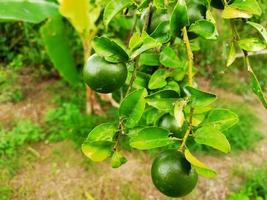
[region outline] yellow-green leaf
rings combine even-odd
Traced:
[[[61,14],[69,20],[76,30],[77,31],[80,33],[86,33],[94,26],[90,19],[89,12],[89,7],[90,5],[88,0],[75,0],[77,1],[71,0],[61,0],[60,3],[60,7],[59,9]]]
[[[188,162],[190,162],[193,167],[194,167],[198,174],[203,176],[211,178],[216,176],[217,175],[216,171],[215,171],[207,166],[207,165],[198,160],[195,156],[192,155],[188,149],[186,149],[184,153],[185,153],[185,158],[186,158]]]

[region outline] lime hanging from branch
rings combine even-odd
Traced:
[[[84,80],[87,85],[94,90],[99,93],[111,93],[118,89],[124,84],[127,77],[127,69],[125,64],[123,63],[111,63],[105,60],[104,58],[94,54],[87,61],[84,67],[83,72]]]

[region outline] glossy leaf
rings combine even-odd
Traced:
[[[185,0],[178,0],[176,6],[175,6],[171,16],[170,26],[170,30],[173,37],[177,36],[180,33],[182,28],[189,25],[189,19],[187,11],[187,8]]]
[[[207,20],[199,20],[194,23],[190,25],[189,30],[189,32],[192,32],[206,39],[217,39],[218,35],[217,36],[215,25],[211,22]]]
[[[232,3],[229,5],[230,7],[238,9],[242,11],[245,11],[251,14],[260,16],[262,13],[262,11],[257,1],[258,0],[234,0],[233,3]]]
[[[133,135],[130,139],[130,146],[137,149],[142,150],[147,150],[160,147],[166,146],[174,143],[174,142],[171,138],[167,137],[169,136],[169,132],[165,129],[160,128],[156,127],[149,127],[141,130],[137,135]]]
[[[134,59],[135,58],[144,52],[151,49],[155,48],[159,48],[161,45],[162,44],[153,38],[149,36],[148,36],[144,38],[140,47],[134,50],[131,55],[131,59]]]
[[[185,159],[186,157],[187,161],[191,163],[191,164],[196,170],[198,174],[203,176],[211,178],[216,176],[217,175],[216,171],[215,171],[207,166],[207,165],[198,160],[195,156],[194,157],[188,149],[186,149],[184,153],[185,155]]]
[[[158,109],[158,110],[166,112],[172,112],[174,107],[175,102],[176,102],[179,97],[179,95],[176,91],[170,90],[161,90],[163,91],[159,91],[146,97],[146,102],[151,106]]]
[[[236,114],[229,110],[225,109],[214,109],[209,112],[209,113],[203,124],[205,126],[211,126],[221,130],[222,131],[226,130],[235,125],[239,120],[238,116]]]
[[[233,63],[236,59],[236,52],[235,48],[234,43],[231,43],[231,44],[227,60],[227,67],[228,67],[233,64]]]
[[[185,91],[190,97],[192,102],[192,106],[195,107],[203,106],[207,106],[214,102],[216,99],[216,95],[210,93],[204,92],[189,86],[187,86],[185,87]]]
[[[118,168],[122,165],[126,163],[127,161],[126,157],[123,156],[121,152],[117,151],[115,151],[112,156],[111,161],[112,167],[114,168]]]
[[[140,56],[139,63],[140,65],[153,66],[158,66],[160,64],[159,59],[159,57],[157,53],[151,52],[144,52],[146,53],[142,53]]]
[[[39,23],[43,21],[49,17],[51,17],[59,15],[58,8],[57,4],[51,2],[35,0],[27,0],[29,1],[21,0],[1,0],[0,3],[0,19],[3,20],[8,20],[12,21],[16,20],[21,21],[33,23]]]
[[[71,0],[63,0],[59,1],[60,5],[59,9],[61,14],[69,20],[73,26],[79,33],[84,34],[88,33],[89,30],[95,28],[94,26],[95,26],[93,22],[90,19],[89,11],[89,7],[90,5],[88,0],[79,0],[75,1]]]
[[[222,16],[222,17],[226,19],[239,18],[251,18],[253,15],[248,12],[244,11],[242,11],[238,9],[228,6],[226,6],[223,11]]]
[[[128,61],[129,57],[122,47],[121,47],[115,42],[106,37],[102,36],[103,37],[96,37],[93,41],[92,45],[97,54],[104,57],[107,61],[116,63],[117,62],[124,62]]]
[[[154,6],[158,9],[165,9],[165,2],[164,1],[166,0],[153,0]]]
[[[113,18],[121,11],[134,3],[133,2],[132,0],[110,0],[108,4],[106,6],[104,10],[103,19],[105,26],[109,26],[108,25]]]
[[[112,142],[113,140],[113,138],[117,131],[117,127],[114,124],[110,123],[104,123],[95,127],[89,134],[86,140],[86,142],[101,141],[107,141]]]
[[[251,68],[249,71],[249,72],[251,75],[252,83],[252,87],[253,91],[259,98],[265,108],[267,109],[267,101],[265,97],[262,89],[256,75],[255,74],[252,70]]]
[[[161,88],[167,85],[167,81],[165,80],[167,77],[169,73],[166,70],[162,69],[157,69],[159,70],[155,71],[151,77],[151,78],[148,85],[149,89],[152,89],[150,90]]]
[[[251,25],[252,26],[257,29],[260,34],[261,34],[265,41],[266,44],[267,42],[267,32],[265,28],[260,24],[254,22],[248,21],[247,20],[247,24]]]
[[[174,68],[183,67],[181,66],[182,64],[180,60],[176,54],[176,52],[170,47],[166,47],[160,54],[160,63],[166,67]]]
[[[186,74],[186,72],[183,68],[179,68],[177,69],[171,73],[171,78],[172,76],[174,80],[178,81],[182,81],[184,78]]]
[[[204,126],[200,128],[194,133],[194,139],[197,143],[206,145],[212,147],[225,153],[231,152],[230,151],[231,147],[227,139],[224,134],[219,131],[218,129],[211,126]]]
[[[266,43],[263,42],[257,38],[245,38],[247,39],[242,39],[238,41],[238,43],[241,49],[248,51],[260,51],[264,49],[266,49],[267,46]]]
[[[40,30],[43,41],[49,57],[55,67],[59,72],[61,76],[69,82],[74,85],[79,83],[80,82],[80,78],[77,70],[73,55],[72,54],[71,47],[69,46],[68,39],[65,33],[65,29],[64,24],[61,17],[55,17],[50,19],[42,26]]]
[[[125,124],[127,126],[125,127],[132,128],[137,125],[142,116],[142,115],[144,111],[146,102],[145,99],[147,92],[145,89],[139,89],[141,90],[137,90],[131,93],[127,96],[125,98],[122,102],[119,109],[119,115],[127,120]]]
[[[165,21],[161,22],[151,34],[150,36],[158,41],[162,43],[167,43],[170,39],[171,38],[170,35],[170,22],[168,21]]]
[[[179,84],[175,81],[168,81],[167,85],[163,88],[161,89],[166,90],[171,90],[176,91],[180,96],[180,92],[181,93]]]
[[[100,141],[96,141],[98,142],[86,142],[83,144],[82,145],[82,151],[87,157],[96,162],[100,162],[104,160],[110,156],[111,156],[112,152],[112,143],[110,142]]]

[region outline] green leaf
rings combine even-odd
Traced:
[[[167,137],[169,136],[169,132],[165,129],[160,128],[156,127],[149,127],[141,130],[137,135],[133,135],[130,139],[130,146],[137,149],[142,150],[147,150],[160,147],[166,146],[174,143],[174,142],[171,138]]]
[[[189,86],[186,86],[184,90],[191,98],[192,104],[193,107],[206,106],[210,105],[212,103],[216,100],[216,95],[210,93],[204,92]]]
[[[151,107],[145,111],[144,114],[144,115],[146,122],[147,125],[154,125],[157,121],[159,117],[159,115],[160,117],[162,113],[158,110],[152,107]]]
[[[227,139],[224,134],[219,131],[218,129],[211,126],[204,126],[200,128],[194,133],[194,139],[197,143],[206,145],[212,147],[225,153],[226,153],[230,152],[231,148],[229,143]]]
[[[166,67],[174,68],[183,67],[181,66],[182,64],[180,60],[176,54],[176,52],[170,47],[166,47],[160,54],[160,63]]]
[[[131,0],[110,0],[108,4],[106,6],[104,10],[103,19],[105,26],[107,27],[110,22],[119,12],[133,4],[133,1]]]
[[[190,25],[189,30],[189,32],[192,32],[206,39],[217,39],[218,35],[217,34],[215,25],[211,22],[207,20],[199,20],[194,23]]]
[[[80,79],[72,53],[71,49],[69,45],[67,36],[66,36],[64,24],[61,17],[55,17],[50,19],[41,27],[40,32],[46,49],[49,57],[57,70],[58,70],[61,76],[72,84],[74,85],[80,82]]]
[[[115,151],[112,156],[111,161],[112,167],[115,168],[119,168],[119,167],[127,162],[127,158],[123,156],[121,152]]]
[[[251,76],[252,80],[252,87],[253,91],[259,98],[265,108],[267,109],[267,101],[265,97],[262,89],[256,75],[255,74],[251,68],[249,71],[249,72]]]
[[[121,47],[115,42],[106,37],[102,36],[103,37],[96,37],[93,41],[92,45],[97,54],[104,57],[107,61],[116,63],[117,62],[127,62],[129,59],[129,57],[122,47]]]
[[[58,15],[59,16],[58,8],[57,4],[51,2],[35,0],[1,0],[0,3],[0,19],[3,20],[12,20],[10,21],[16,20],[33,23],[39,23],[43,21],[49,17],[57,16]]]
[[[154,6],[158,9],[165,9],[165,2],[164,1],[166,0],[153,0]]]
[[[222,131],[226,130],[235,125],[239,120],[238,116],[234,113],[232,111],[225,109],[214,109],[210,111],[207,117],[203,123],[204,126],[211,126],[218,129]]]
[[[232,41],[230,48],[227,60],[227,67],[228,67],[233,64],[233,63],[236,59],[236,52],[235,47],[233,42]]]
[[[155,71],[151,77],[151,78],[148,85],[149,89],[152,89],[150,90],[161,88],[167,85],[167,81],[165,80],[168,76],[169,74],[166,70],[162,69],[159,69]]]
[[[185,0],[178,0],[176,6],[175,6],[171,16],[170,26],[170,30],[173,37],[179,36],[178,35],[180,32],[181,34],[181,29],[184,27],[189,25],[189,19],[187,11],[187,8]]]
[[[247,12],[251,14],[260,16],[262,13],[262,11],[257,1],[258,0],[234,0],[229,6],[233,8],[239,9],[239,10]]]
[[[154,92],[156,93],[150,95],[146,97],[146,102],[151,106],[158,109],[158,110],[166,112],[172,112],[174,107],[175,102],[176,102],[179,97],[179,95],[176,91],[170,90],[160,90],[162,91]]]
[[[171,90],[176,91],[180,96],[180,92],[181,93],[179,84],[175,81],[169,81],[165,87],[164,86],[163,90]]]
[[[251,18],[253,15],[248,12],[239,10],[240,9],[233,8],[229,6],[225,6],[224,11],[223,9],[222,17],[226,19],[239,18]]]
[[[82,34],[83,35],[88,34],[90,30],[96,29],[95,24],[94,25],[95,20],[92,20],[91,16],[96,13],[94,13],[90,12],[90,15],[89,13],[90,4],[88,0],[79,0],[79,4],[75,1],[69,0],[60,0],[59,3],[60,3],[60,7],[59,9],[61,14],[69,20],[78,33]],[[98,11],[97,15],[99,15],[101,11]]]
[[[86,142],[83,144],[82,145],[82,152],[88,157],[92,160],[96,162],[99,162],[104,160],[110,156],[111,156],[112,152],[112,144],[111,142],[99,141],[97,142]]]
[[[245,38],[247,39],[242,39],[238,41],[238,43],[241,49],[248,51],[260,51],[267,48],[266,43],[263,43],[260,39],[256,38]]]
[[[162,21],[164,22],[160,22],[160,23],[156,28],[156,29],[149,35],[153,38],[162,43],[167,43],[170,39],[171,38],[170,35],[170,22],[168,21]]]
[[[144,52],[146,53],[142,53],[140,56],[139,63],[140,65],[153,66],[158,66],[160,65],[159,58],[158,54],[153,52]]]
[[[260,24],[254,22],[248,21],[247,20],[247,24],[251,25],[252,26],[257,29],[260,34],[261,34],[265,41],[266,44],[267,42],[267,32],[265,28]]]
[[[205,164],[200,161],[194,156],[192,155],[188,149],[186,149],[184,153],[185,154],[185,158],[186,158],[188,162],[190,162],[193,167],[197,172],[200,175],[210,178],[214,177],[218,174],[212,169],[211,169]]]
[[[124,118],[126,119],[126,124],[125,122],[126,127],[131,128],[135,127],[138,123],[141,118],[144,111],[146,102],[145,99],[146,94],[147,96],[147,91],[144,89],[139,89],[141,90],[137,90],[131,93],[127,96],[125,98],[122,102],[119,109],[119,115]]]
[[[112,142],[113,140],[113,138],[117,131],[117,127],[114,124],[110,123],[104,123],[95,127],[89,134],[86,140],[86,142],[101,141],[107,141]]]
[[[133,84],[133,88],[140,89],[147,88],[148,86],[149,81],[150,79],[150,75],[147,74],[142,72],[137,72],[136,77],[136,78]],[[131,79],[132,73],[133,72],[128,71],[128,76],[126,82],[126,84],[129,84]]]
[[[186,73],[185,69],[181,68],[179,68],[177,69],[171,73],[171,78],[172,76],[174,80],[178,81],[182,81],[184,78],[186,74]]]
[[[139,43],[141,42],[141,43],[140,47],[134,50],[131,55],[131,59],[133,59],[137,57],[139,55],[146,51],[154,48],[158,48],[161,47],[161,43],[156,40],[153,38],[147,35],[146,37],[142,36],[141,37],[141,38],[144,37],[143,40],[140,40]]]

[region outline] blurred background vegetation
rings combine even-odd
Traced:
[[[15,118],[2,116],[0,123],[0,200],[25,198],[31,199],[28,193],[24,191],[15,191],[10,182],[24,166],[37,161],[40,156],[34,145],[39,142],[52,143],[68,140],[73,142],[75,151],[80,154],[80,145],[93,127],[100,123],[116,118],[117,110],[102,102],[101,103],[106,113],[100,116],[85,114],[85,92],[84,85],[72,86],[60,78],[47,55],[40,37],[39,29],[42,24],[35,25],[19,22],[13,23],[0,23],[0,112],[18,112],[16,105],[24,105],[32,98],[36,98],[44,103],[50,102],[41,116],[37,112],[38,118],[25,115]],[[223,91],[221,96],[227,96],[217,101],[219,106],[229,107],[240,116],[240,122],[226,133],[232,147],[234,154],[241,154],[247,151],[255,151],[259,144],[264,138],[266,134],[259,124],[263,123],[267,124],[266,118],[267,114],[259,115],[254,108],[250,83],[242,58],[238,59],[232,66],[226,69],[227,47],[231,41],[231,34],[228,22],[220,19],[220,12],[214,11],[218,20],[217,24],[220,36],[218,41],[208,42],[200,40],[201,51],[196,52],[195,57],[199,80],[204,85]],[[228,197],[230,200],[267,199],[267,164],[248,171],[240,166],[235,166],[233,171],[228,172],[233,176],[240,177],[241,181],[234,191],[230,190]],[[265,54],[251,56],[252,67],[257,75],[264,90],[267,91],[267,51]],[[75,57],[77,66],[81,69],[83,61],[82,48],[81,42],[70,24],[66,21],[67,33]],[[144,199],[142,192],[134,190],[132,185],[124,185],[120,190],[119,199],[126,199],[137,200]],[[267,5],[265,0],[261,0],[261,6],[263,10],[263,17],[255,19],[267,28]],[[193,146],[195,151],[208,156],[213,150],[198,146]],[[33,94],[39,90],[49,95],[40,100]],[[252,30],[249,26],[240,27],[241,34],[250,34]],[[86,169],[92,168],[92,163],[86,161],[81,164]],[[241,100],[236,101],[232,94],[248,101],[248,106]],[[90,194],[85,193],[86,199],[90,199]],[[147,163],[147,158],[138,154]],[[34,100],[29,102],[35,107]],[[46,87],[41,87],[44,82]],[[153,157],[153,151],[149,156]]]

